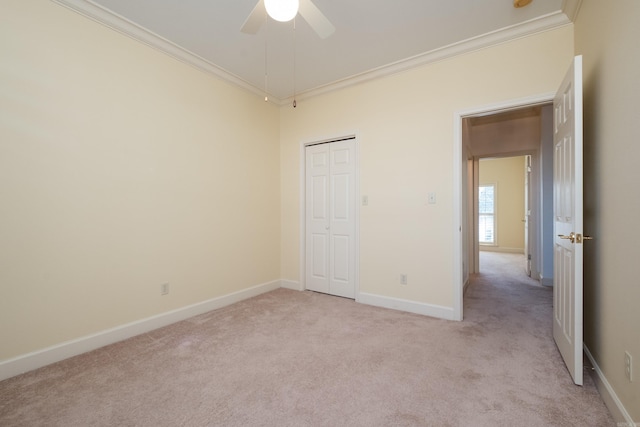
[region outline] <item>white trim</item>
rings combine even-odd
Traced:
[[[454,138],[453,157],[453,190],[452,194],[453,208],[453,269],[452,273],[453,287],[453,320],[463,321],[463,302],[465,282],[464,277],[463,256],[462,252],[464,247],[462,240],[463,235],[462,230],[462,198],[464,193],[462,190],[462,169],[463,165],[462,134],[462,122],[463,114],[455,112],[454,115],[454,125],[453,134]],[[465,163],[464,168],[468,167]]]
[[[615,421],[620,425],[620,423],[626,423],[627,426],[636,426],[640,424],[635,422],[620,400],[592,355],[587,346],[583,342],[583,348],[586,355],[594,369],[596,374],[593,378],[596,386],[605,404],[611,413]]]
[[[583,0],[563,0],[561,8],[564,14],[574,23],[579,13],[579,11]]]
[[[122,325],[103,331],[59,344],[0,362],[0,381],[74,356],[148,332],[210,311],[224,307],[249,298],[283,287],[283,282],[279,280],[270,282],[194,304]]]
[[[564,0],[561,10],[518,24],[507,27],[436,49],[348,77],[341,80],[301,92],[295,96],[298,101],[366,82],[428,64],[535,34],[555,29],[572,23],[580,9],[581,0]],[[263,98],[265,89],[256,87],[232,73],[123,17],[103,7],[91,0],[50,0],[144,44],[167,54],[172,57],[218,77]],[[269,93],[269,101],[277,105],[288,105],[294,98],[280,99]]]
[[[552,287],[553,287],[553,278],[546,278],[541,275],[540,278],[540,282],[543,286]]]
[[[480,247],[480,251],[489,252],[511,253],[520,254],[524,254],[524,248],[518,248],[502,247],[494,245],[485,245],[481,244]]]
[[[456,320],[454,317],[454,310],[449,307],[440,306],[402,299],[361,292],[357,301],[357,302],[368,305],[403,311],[448,320]]]
[[[453,319],[458,320],[463,320],[463,299],[464,289],[463,272],[462,235],[461,231],[462,221],[462,125],[462,119],[466,117],[498,113],[527,106],[537,105],[552,102],[555,93],[546,93],[548,94],[535,95],[462,110],[454,111],[453,130],[454,139],[453,156],[453,271],[452,275],[453,281]]]
[[[279,281],[281,282],[281,287],[283,288],[300,291],[303,291],[304,289],[301,282],[297,281],[287,280],[282,279],[284,280]]]
[[[306,290],[306,184],[306,154],[305,150],[307,146],[322,143],[353,137],[355,141],[355,200],[356,209],[355,216],[355,270],[354,274],[355,286],[355,300],[358,301],[360,290],[360,199],[360,134],[357,130],[352,132],[338,133],[339,136],[326,137],[322,137],[306,140],[300,142],[299,177],[299,286],[298,290]]]
[[[482,242],[478,241],[480,248],[486,247],[484,248],[498,247],[498,183],[496,182],[488,182],[483,184],[478,181],[478,192],[480,187],[493,187],[493,213],[491,214],[493,217],[493,242]],[[478,219],[482,215],[478,210]],[[479,219],[478,221],[478,231],[480,230]],[[478,193],[478,207],[480,202]]]
[[[299,282],[302,290],[306,290],[306,151],[305,149],[308,143],[300,142],[299,150],[300,154],[299,163],[299,241]]]
[[[351,76],[335,82],[296,94],[296,100],[302,100],[370,81],[450,58],[539,33],[555,29],[572,23],[564,12],[558,11],[529,21],[504,28],[442,47],[408,58]],[[293,98],[285,100],[285,104],[291,102]]]
[[[354,136],[356,137],[355,148],[355,169],[356,167],[355,176],[355,214],[356,218],[355,223],[355,264],[354,268],[355,286],[355,293],[354,298],[357,302],[360,294],[360,218],[361,197],[360,186],[360,138],[359,134],[354,132]]]
[[[257,95],[264,99],[264,89],[257,88],[245,80],[192,52],[157,34],[98,4],[91,0],[50,0],[92,20],[148,46],[158,50],[182,62],[208,73]],[[283,101],[274,97],[270,93],[269,102],[279,105],[283,105]]]

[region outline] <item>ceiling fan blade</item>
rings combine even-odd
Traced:
[[[248,34],[256,34],[264,22],[265,21],[266,11],[264,4],[264,0],[259,0],[256,5],[251,12],[242,26],[241,31]]]
[[[335,28],[322,12],[319,10],[311,0],[299,0],[299,13],[322,39],[327,38],[335,32]]]

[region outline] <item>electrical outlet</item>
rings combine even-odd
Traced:
[[[160,289],[161,295],[167,295],[169,292],[169,283],[162,283]]]
[[[627,351],[625,351],[625,373],[627,378],[630,382],[634,380],[632,376],[633,372],[632,365],[632,358],[631,354]]]
[[[401,274],[400,277],[400,284],[403,285],[407,285],[407,274]]]

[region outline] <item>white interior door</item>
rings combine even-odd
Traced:
[[[583,379],[583,213],[582,84],[582,56],[576,56],[554,99],[554,259],[553,336],[568,369],[576,385],[582,385]]]
[[[305,239],[306,275],[305,280],[307,289],[355,299],[355,276],[356,186],[355,182],[356,172],[355,139],[346,140],[310,146],[306,148],[306,234]]]
[[[325,293],[329,293],[329,230],[330,226],[329,211],[329,191],[330,187],[329,178],[329,152],[327,143],[306,147],[306,177],[305,181],[306,189],[306,224],[305,228],[306,232],[305,240],[306,244],[306,264],[305,268],[306,274],[305,280],[307,289]]]

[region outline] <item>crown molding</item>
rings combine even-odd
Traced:
[[[101,6],[90,0],[50,0],[77,13],[148,46],[158,50],[180,61],[212,75],[261,97],[265,97],[263,89],[257,88],[238,76],[189,51],[153,32]],[[269,102],[279,105],[283,104],[281,100],[269,94]]]
[[[568,18],[571,22],[575,22],[577,18],[580,8],[582,4],[582,0],[564,0],[561,7],[562,11]]]
[[[389,64],[296,94],[296,102],[359,84],[460,55],[480,50],[485,48],[571,24],[577,16],[583,0],[563,0],[561,10],[538,18],[491,32]],[[256,87],[243,79],[168,40],[109,10],[90,0],[50,0],[56,3],[131,38],[160,51],[180,61],[217,77],[260,97],[264,97],[264,90]],[[292,104],[293,97],[281,99],[269,94],[269,103],[281,106]]]
[[[538,18],[458,42],[368,71],[300,93],[295,98],[299,101],[358,84],[405,71],[439,61],[463,54],[469,53],[524,37],[558,28],[567,25],[572,22],[564,12],[559,11]],[[577,0],[569,0],[565,3],[573,3]],[[289,102],[294,98],[289,98],[285,103]]]

